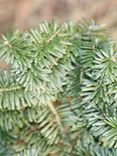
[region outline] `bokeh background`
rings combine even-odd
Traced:
[[[23,30],[28,29],[33,26],[38,25],[41,21],[45,21],[45,20],[49,21],[53,19],[54,19],[58,22],[62,23],[67,20],[72,20],[70,21],[76,22],[83,17],[87,19],[95,19],[99,24],[103,24],[109,31],[112,35],[115,40],[117,41],[117,0],[0,0],[0,33],[3,33],[11,28],[15,29],[19,28]]]

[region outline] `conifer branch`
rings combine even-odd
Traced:
[[[94,22],[89,22],[84,20],[74,25],[67,23],[63,26],[59,26],[54,23],[43,23],[36,29],[32,29],[31,32],[15,33],[11,34],[6,37],[3,36],[3,40],[0,44],[0,59],[1,59],[12,64],[13,68],[12,72],[14,79],[10,78],[7,71],[1,70],[0,75],[0,139],[0,149],[7,151],[9,156],[9,150],[14,152],[10,155],[16,156],[25,155],[30,156],[34,155],[39,156],[41,155],[46,156],[50,154],[54,151],[59,156],[63,155],[66,156],[111,156],[117,156],[117,92],[117,63],[115,46],[110,38],[106,34],[105,37],[102,28]],[[52,99],[56,99],[57,95],[57,100],[54,104]],[[44,84],[46,84],[46,89],[42,89]]]

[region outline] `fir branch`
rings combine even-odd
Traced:
[[[13,77],[9,76],[8,72],[0,71],[0,110],[0,144],[4,141],[6,148],[7,146],[14,151],[13,156],[30,156],[34,155],[39,156],[46,156],[53,151],[59,156],[63,155],[68,156],[74,155],[75,156],[109,156],[107,155],[117,156],[117,150],[113,149],[117,147],[117,99],[117,54],[115,46],[110,38],[104,34],[100,26],[93,22],[88,22],[84,20],[75,25],[70,25],[67,23],[62,26],[52,23],[48,24],[47,22],[41,24],[38,29],[33,29],[29,32],[24,33],[16,32],[5,37],[3,35],[3,40],[0,45],[0,59],[4,60],[8,63],[12,65],[12,71]],[[56,98],[61,101],[61,105],[56,107],[52,102]],[[106,151],[104,148],[106,146]]]

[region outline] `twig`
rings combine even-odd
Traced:
[[[53,113],[54,114],[58,125],[60,130],[63,134],[65,134],[64,129],[61,122],[58,114],[56,109],[52,103],[50,102],[48,102],[48,105],[50,109]]]
[[[8,92],[21,89],[23,87],[18,86],[17,87],[9,88],[0,88],[0,92]]]
[[[58,29],[47,41],[48,44],[51,40],[53,40],[54,37],[57,37],[55,36],[59,34],[57,33],[59,33],[61,29]]]

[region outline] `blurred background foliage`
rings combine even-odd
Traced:
[[[116,30],[117,24],[117,0],[0,0],[0,32],[2,33],[9,29],[10,28],[19,28],[23,30],[27,29],[41,22],[46,20],[49,21],[53,19],[54,19],[59,22],[62,23],[67,20],[72,20],[70,21],[76,22],[81,18],[83,17],[87,19],[95,19],[100,24],[104,24],[106,28],[107,27],[109,31],[113,36],[114,39],[117,40],[117,28]]]

